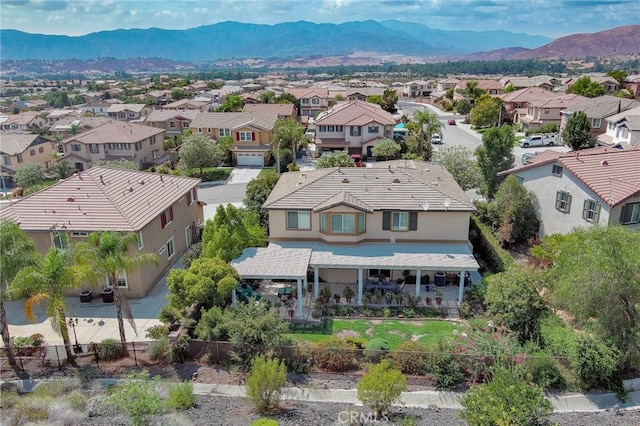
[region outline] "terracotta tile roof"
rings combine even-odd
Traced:
[[[263,208],[272,209],[322,209],[337,202],[339,198],[362,210],[381,210],[388,209],[422,211],[424,201],[429,203],[429,210],[475,211],[473,204],[448,172],[438,164],[406,160],[373,163],[375,167],[359,168],[333,168],[283,174],[281,178],[265,203]],[[449,200],[449,206],[445,207],[446,200]]]
[[[309,87],[311,88],[285,88],[285,93],[289,93],[296,97],[296,99],[309,98],[317,97],[320,98],[329,98],[329,92],[327,88]]]
[[[94,167],[25,198],[15,202],[0,211],[0,216],[19,222],[21,229],[47,231],[55,224],[59,228],[64,225],[68,231],[98,231],[103,230],[126,231],[138,231],[198,184],[199,179],[101,167]]]
[[[278,118],[278,114],[261,114],[246,112],[201,112],[192,120],[190,127],[195,128],[220,128],[231,129],[246,125],[250,123],[259,128],[267,130],[272,130]]]
[[[384,125],[395,125],[395,121],[390,113],[384,110],[379,105],[357,100],[337,104],[331,109],[319,115],[315,122],[316,126],[321,125],[349,125],[360,126],[375,122]]]
[[[553,97],[548,99],[536,100],[530,102],[530,105],[540,108],[566,108],[576,103],[589,99],[583,96],[575,94],[558,94]]]
[[[192,106],[198,108],[207,105],[207,102],[193,101],[195,100],[189,99],[182,99],[166,104],[165,108],[169,109],[170,108],[178,108],[185,105]]]
[[[295,108],[295,104],[246,104],[244,107],[244,111],[246,112],[274,114],[278,114],[280,116],[289,116],[289,117],[294,115]]]
[[[125,143],[134,143],[162,133],[166,130],[143,125],[135,124],[127,122],[111,120],[111,121],[80,134],[71,136],[63,141],[66,143],[71,141],[86,144]]]
[[[177,118],[182,117],[189,120],[193,120],[200,112],[199,110],[183,110],[179,111],[175,110],[166,110],[161,109],[157,110],[153,110],[149,115],[144,118],[144,123],[151,122],[163,122],[172,118]]]
[[[529,87],[504,94],[498,96],[505,102],[530,102],[538,100],[543,100],[557,97],[559,94],[537,87]]]

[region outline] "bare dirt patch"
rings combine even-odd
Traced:
[[[353,337],[360,337],[360,335],[358,332],[351,330],[343,330],[337,333],[336,332],[336,336],[340,338]]]
[[[427,334],[412,334],[411,339],[413,342],[417,341],[423,337],[427,336],[425,335]]]

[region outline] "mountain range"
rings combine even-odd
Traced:
[[[412,55],[421,57],[465,54],[517,46],[530,49],[539,47],[553,41],[547,37],[502,31],[445,31],[430,28],[424,25],[390,20],[380,22],[372,21],[350,22],[339,24],[318,24],[304,21],[267,25],[249,24],[229,21],[185,30],[169,30],[156,28],[103,31],[80,36],[48,35],[34,34],[8,29],[0,29],[0,57],[6,60],[36,59],[51,60],[74,58],[84,60],[102,57],[112,57],[118,59],[153,57],[192,62],[237,58],[285,58],[318,55],[323,56],[342,55],[357,51]]]

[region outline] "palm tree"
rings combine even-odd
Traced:
[[[52,171],[56,175],[58,179],[65,179],[72,176],[77,170],[66,161],[59,161],[53,166]]]
[[[413,116],[413,120],[408,124],[408,128],[413,131],[419,141],[420,147],[419,155],[423,157],[423,146],[427,139],[428,136],[429,140],[432,134],[440,131],[442,124],[439,120],[437,114],[431,113],[426,109],[425,110],[418,112]]]
[[[150,264],[159,265],[157,256],[153,253],[137,253],[131,257],[128,252],[129,246],[137,246],[137,234],[129,232],[102,231],[89,234],[87,242],[77,243],[74,248],[74,257],[82,269],[82,274],[95,284],[107,277],[108,285],[113,289],[114,299],[120,336],[124,354],[128,357],[128,351],[126,347],[126,338],[123,319],[123,313],[137,334],[135,323],[130,307],[118,286],[118,276],[123,272],[129,272],[140,266]]]
[[[72,265],[72,258],[69,251],[52,247],[44,257],[40,258],[36,264],[22,269],[15,277],[11,287],[19,294],[27,297],[24,308],[25,316],[32,321],[37,320],[32,308],[47,299],[46,316],[50,319],[53,330],[62,337],[69,362],[74,359],[71,349],[67,324],[67,317],[68,308],[65,298],[65,291],[78,286],[79,280]]]
[[[9,298],[9,286],[15,277],[21,269],[32,264],[36,258],[35,246],[33,242],[27,235],[16,223],[4,219],[0,221],[0,330],[9,363],[12,367],[18,367],[13,353],[4,304],[5,300]]]

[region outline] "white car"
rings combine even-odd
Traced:
[[[440,134],[433,134],[431,137],[431,142],[434,144],[442,144],[442,138]]]

